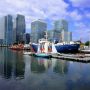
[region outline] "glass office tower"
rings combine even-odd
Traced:
[[[54,33],[56,33],[52,35],[54,35],[54,39],[55,37],[58,41],[62,41],[69,42],[72,40],[72,33],[68,31],[68,22],[66,20],[62,19],[63,20],[56,20],[54,23]]]
[[[24,39],[25,44],[29,44],[30,42],[30,34],[29,33],[25,33],[23,37]]]
[[[61,33],[55,30],[48,30],[48,40],[52,42],[59,42],[60,41],[60,37]]]
[[[61,32],[62,30],[67,31],[68,31],[68,22],[66,20],[62,19],[63,20],[56,20],[54,23],[54,29],[57,31]]]
[[[25,32],[25,25],[26,27],[25,22],[25,16],[21,15],[18,14],[16,18],[16,42],[19,43],[23,41],[23,36]]]
[[[5,31],[4,35],[5,33],[4,37],[5,35],[4,40],[4,44],[7,45],[11,45],[13,42],[13,27],[12,16],[11,15],[7,15],[6,17],[5,15]]]
[[[3,45],[3,43],[5,36],[5,18],[4,17],[0,17],[0,45]]]
[[[45,38],[44,34],[45,36],[45,32],[47,29],[47,25],[45,21],[38,19],[40,20],[33,21],[31,24],[31,42],[36,43],[38,43],[38,40],[42,38]]]

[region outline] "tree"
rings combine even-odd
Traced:
[[[86,41],[85,44],[87,46],[89,46],[90,42],[90,41]]]

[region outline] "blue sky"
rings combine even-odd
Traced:
[[[90,0],[0,0],[0,16],[3,16],[9,14],[13,15],[20,14],[25,15],[26,22],[26,26],[27,32],[30,32],[31,25],[29,24],[34,20],[39,19],[43,19],[47,22],[48,26],[48,29],[52,29],[54,20],[62,19],[66,19],[68,21],[69,25],[69,32],[70,30],[73,34],[73,40],[80,40],[85,41],[89,40],[90,32],[89,33],[90,29]]]

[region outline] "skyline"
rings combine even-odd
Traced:
[[[84,1],[80,0],[54,0],[56,1],[49,0],[45,0],[41,1],[37,0],[14,0],[16,1],[12,0],[13,1],[9,0],[2,0],[4,1],[0,1],[0,17],[4,16],[5,15],[10,14],[14,16],[16,14],[21,14],[25,16],[26,22],[26,31],[29,32],[30,32],[31,28],[31,25],[30,25],[33,20],[40,19],[44,19],[47,23],[48,27],[47,29],[49,30],[53,28],[53,23],[55,20],[64,19],[68,21],[69,25],[69,31],[71,31],[73,35],[73,40],[78,40],[83,39],[81,40],[85,41],[89,40],[89,35],[90,37],[89,31],[90,27],[89,23],[90,19],[90,7],[89,3],[90,5],[90,0],[82,0]]]

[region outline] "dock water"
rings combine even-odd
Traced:
[[[51,54],[51,58],[63,59],[64,60],[73,61],[86,63],[90,63],[90,54],[85,54],[81,53],[75,54],[65,54],[57,53],[55,54]],[[29,55],[34,56],[34,52],[29,53],[31,54],[27,54]]]

